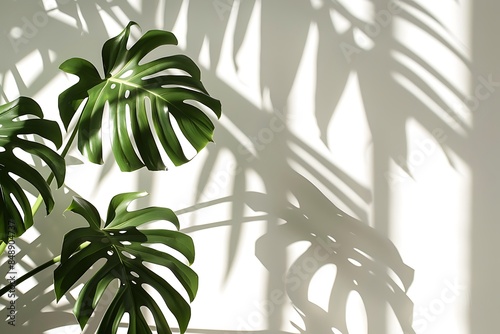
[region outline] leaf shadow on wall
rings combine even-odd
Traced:
[[[101,0],[93,2],[56,0],[58,1],[22,2],[16,2],[15,6],[1,12],[0,16],[5,34],[0,35],[0,41],[6,46],[2,54],[0,85],[2,89],[2,99],[15,98],[5,94],[5,88],[11,90],[14,83],[20,95],[33,96],[41,92],[58,75],[62,73],[58,68],[64,60],[74,57],[80,57],[88,60],[97,65],[99,71],[101,62],[100,53],[101,44],[108,38],[108,32],[104,20],[120,25],[127,24],[121,20],[136,20],[145,28],[153,23],[150,18],[156,16],[163,20],[164,29],[171,30],[179,13],[181,1],[168,1],[164,0],[150,1],[147,6],[134,7],[127,1],[111,1]],[[88,48],[76,48],[71,45],[76,42],[82,45],[93,45]],[[10,76],[5,74],[10,71],[15,82],[10,81]],[[22,60],[29,60],[23,66],[19,66]],[[54,37],[63,42],[54,42]],[[120,11],[123,15],[117,14],[117,7]],[[36,75],[30,79],[26,77]],[[25,68],[28,64],[31,68]]]
[[[319,31],[316,101],[316,122],[325,145],[330,146],[327,135],[350,75],[355,75],[366,120],[372,137],[374,187],[374,227],[388,235],[391,229],[389,221],[391,186],[408,181],[414,181],[420,164],[412,164],[411,155],[420,152],[408,151],[412,140],[408,132],[408,122],[413,121],[426,130],[434,148],[439,147],[450,163],[454,167],[453,155],[461,144],[461,140],[456,131],[457,127],[464,130],[468,127],[456,112],[464,106],[449,99],[452,95],[455,100],[466,101],[468,97],[433,64],[426,60],[429,54],[415,49],[407,40],[397,36],[395,20],[411,25],[413,30],[426,36],[427,40],[438,44],[442,53],[447,53],[467,69],[470,64],[445,26],[429,11],[414,1],[406,1],[396,6],[390,6],[391,2],[373,1],[375,21],[371,22],[361,20],[338,1],[316,12]],[[345,32],[339,33],[339,22],[325,13],[326,9],[348,22]],[[446,92],[448,99],[439,93],[441,90]],[[393,171],[392,162],[399,170]],[[359,38],[359,34],[364,34],[364,39]]]
[[[410,180],[413,176],[409,163],[407,123],[413,118],[427,131],[452,165],[451,155],[460,143],[455,127],[467,127],[456,114],[457,106],[452,105],[435,91],[430,81],[422,79],[410,64],[418,64],[455,97],[463,102],[466,98],[453,83],[420,56],[395,38],[393,23],[396,17],[410,23],[436,41],[467,67],[469,62],[446,36],[422,19],[422,15],[447,32],[439,20],[415,1],[405,1],[405,8],[398,8],[389,21],[373,39],[374,46],[361,49],[354,36],[356,30],[372,29],[377,27],[353,14],[339,1],[331,1],[318,10],[304,2],[294,5],[287,1],[287,18],[283,17],[283,3],[262,3],[260,9],[260,89],[263,96],[267,94],[274,108],[271,112],[254,107],[230,87],[216,81],[209,72],[211,86],[218,88],[212,92],[222,98],[226,117],[249,139],[243,144],[228,130],[217,128],[217,145],[208,149],[209,153],[199,180],[198,194],[202,194],[215,177],[215,164],[223,151],[234,152],[235,167],[233,171],[232,194],[229,199],[221,198],[205,205],[215,205],[228,200],[232,204],[226,278],[231,271],[241,242],[242,225],[252,221],[243,215],[245,206],[250,205],[247,190],[250,185],[245,177],[246,171],[256,171],[268,191],[260,194],[260,202],[269,214],[266,235],[256,243],[256,253],[269,272],[268,297],[276,289],[284,289],[280,277],[290,269],[285,267],[287,243],[279,245],[282,230],[293,230],[310,243],[313,235],[321,235],[315,226],[327,226],[331,216],[343,221],[340,226],[353,229],[353,233],[340,231],[335,239],[335,227],[320,229],[325,237],[329,236],[350,247],[345,257],[335,257],[339,282],[334,288],[330,306],[345,312],[345,298],[350,291],[357,290],[365,304],[368,315],[370,333],[386,332],[386,310],[375,302],[388,301],[402,328],[411,334],[412,306],[405,293],[412,280],[409,268],[401,261],[397,250],[387,238],[392,227],[390,192],[391,179],[386,175],[395,161]],[[315,96],[316,100],[315,117],[323,144],[328,147],[328,129],[351,74],[356,74],[366,117],[373,140],[374,163],[372,167],[374,178],[373,197],[339,168],[326,159],[320,160],[320,170],[307,158],[321,156],[287,129],[287,105],[303,53],[311,23],[315,23],[319,32]],[[337,317],[334,325],[329,321],[331,314],[320,310],[308,300],[306,288],[298,288],[288,294],[304,318],[305,328],[301,331],[310,333],[323,332],[336,325],[346,334],[344,313]],[[323,204],[309,211],[306,218],[297,212],[291,216],[287,194],[293,189],[288,186],[300,178],[316,180],[315,185],[305,181],[300,183],[306,189],[311,188],[311,201]],[[244,66],[235,59],[254,11],[255,1],[239,2],[234,38],[233,57],[236,69]],[[362,256],[366,254],[360,269],[376,265],[383,278],[389,268],[399,273],[402,284],[396,284],[390,277],[385,284],[368,280],[366,273],[350,271],[349,255]],[[368,222],[368,212],[339,187],[327,177],[330,172],[367,205],[374,201],[374,230],[358,221]],[[337,207],[315,187],[319,182],[355,214],[359,221],[339,211]],[[270,331],[279,331],[282,321],[282,310],[279,306],[267,319]],[[342,16],[350,27],[343,31],[336,30],[331,13]],[[297,176],[290,164],[291,159],[306,170],[309,176]],[[376,15],[387,9],[388,2],[372,1]],[[450,121],[445,121],[426,103],[432,100]],[[376,285],[378,290],[355,286],[354,281]],[[346,50],[342,51],[341,45],[352,47],[352,59],[347,59]],[[302,206],[310,208],[306,196],[300,196]],[[300,259],[305,260],[314,249],[312,245]],[[255,140],[267,130],[267,140]],[[317,214],[323,210],[330,212],[330,217]],[[276,120],[283,122],[285,128],[278,127]],[[322,322],[332,326],[320,329]],[[296,153],[295,147],[300,147],[301,154]],[[245,146],[252,146],[252,154]],[[206,224],[216,228],[220,224]],[[336,297],[341,303],[335,306]]]
[[[266,287],[268,301],[276,290],[286,292],[292,303],[304,318],[304,325],[295,324],[305,333],[318,333],[320,329],[335,327],[344,331],[346,327],[345,303],[350,291],[358,291],[367,309],[369,325],[382,321],[378,316],[380,309],[388,303],[396,314],[403,328],[411,333],[412,304],[405,293],[413,278],[413,272],[401,259],[397,250],[389,240],[367,225],[341,211],[315,185],[291,168],[288,162],[284,165],[276,161],[278,153],[302,165],[310,174],[354,212],[358,216],[367,219],[367,213],[351,199],[352,195],[347,195],[325,175],[314,168],[310,161],[319,162],[356,193],[356,198],[368,203],[371,198],[369,191],[285,129],[275,135],[273,142],[255,157],[225,128],[219,126],[217,134],[217,145],[210,147],[199,182],[198,194],[203,194],[205,189],[210,186],[216,174],[215,164],[224,151],[241,153],[233,156],[235,164],[230,197],[217,197],[207,202],[201,202],[201,195],[194,207],[178,211],[179,215],[190,212],[203,214],[203,208],[228,203],[231,207],[231,217],[229,221],[209,222],[194,217],[195,225],[184,229],[187,233],[229,225],[230,235],[227,250],[226,280],[230,276],[238,254],[243,236],[243,225],[264,220],[269,227],[264,235],[255,243],[255,252],[258,259],[273,276],[274,282]],[[335,282],[334,290],[324,292],[331,295],[331,306],[329,312],[322,311],[307,297],[307,290],[316,272],[328,263],[337,266],[337,277],[331,277],[330,282]],[[240,110],[242,114],[237,121],[248,125],[252,116],[260,119],[261,124],[268,124],[278,116],[257,109],[227,86],[221,89],[225,92],[225,103],[226,117],[233,117],[230,110]],[[313,258],[318,246],[331,243],[333,239],[341,246],[331,246],[332,254],[321,253],[315,267],[297,285],[297,278],[292,270]],[[290,259],[287,255],[286,248],[298,241],[310,242],[311,246],[295,262],[291,267],[285,265]],[[263,193],[248,191],[247,173],[253,171],[261,177],[269,192]],[[283,318],[284,304],[276,304],[270,317]],[[300,146],[307,154],[297,154],[288,146]],[[264,213],[253,218],[244,211],[248,206],[256,213]],[[386,274],[392,270],[399,278],[400,282],[396,282]],[[300,204],[293,204],[287,199],[290,192]],[[285,149],[277,151],[275,145],[281,146],[285,142]],[[281,332],[281,328],[268,330],[273,333]],[[282,277],[287,275],[289,283],[283,282]],[[195,329],[201,333],[211,333],[202,329]],[[362,264],[359,267],[348,260]],[[250,115],[246,122],[243,115]]]
[[[208,156],[198,183],[198,194],[202,194],[214,175],[216,162],[224,151],[231,152],[236,162],[233,178],[231,196],[217,198],[210,202],[187,208],[182,212],[199,211],[205,206],[227,203],[231,204],[231,220],[226,222],[201,222],[197,217],[196,226],[188,228],[186,232],[229,225],[230,229],[227,257],[226,279],[231,273],[243,236],[242,226],[257,220],[244,214],[247,206],[266,215],[266,232],[255,244],[256,257],[270,271],[265,293],[269,299],[274,290],[286,291],[304,324],[294,324],[303,333],[331,332],[332,326],[346,333],[345,304],[350,291],[357,291],[365,304],[370,331],[378,334],[385,325],[385,302],[389,304],[397,316],[401,326],[411,332],[411,303],[405,293],[412,280],[411,270],[402,262],[397,250],[384,234],[390,229],[388,211],[390,206],[388,190],[378,192],[385,187],[383,176],[392,157],[407,156],[404,126],[407,118],[426,108],[400,113],[419,100],[405,96],[395,105],[386,106],[392,100],[382,100],[378,94],[386,95],[399,94],[402,87],[386,76],[397,64],[381,52],[387,47],[381,35],[379,48],[367,53],[350,68],[343,65],[337,47],[342,40],[352,42],[351,31],[338,35],[333,29],[325,12],[315,11],[307,1],[298,1],[291,5],[289,1],[263,2],[261,10],[260,94],[268,95],[274,111],[258,109],[236,90],[219,79],[214,71],[221,55],[216,45],[221,45],[228,24],[212,11],[207,26],[215,25],[206,36],[207,28],[196,21],[196,11],[206,7],[206,2],[190,1],[188,20],[188,51],[193,59],[197,58],[201,44],[205,38],[209,40],[211,69],[203,74],[211,94],[221,99],[224,107],[224,115],[248,138],[257,136],[264,129],[271,130],[272,137],[256,143],[243,143],[228,129],[220,125],[216,131],[216,144],[208,148]],[[329,122],[345,87],[349,73],[359,69],[364,102],[369,110],[370,126],[375,138],[378,188],[372,197],[370,190],[358,184],[350,176],[292,133],[287,127],[287,105],[305,47],[311,22],[319,26],[320,38],[318,61],[315,116],[323,141],[327,141],[325,127]],[[310,301],[306,291],[316,273],[321,267],[330,264],[337,266],[337,276],[332,278],[333,290],[329,292],[331,306],[327,312]],[[314,269],[298,285],[294,271],[315,255],[318,245],[333,243],[328,257],[321,254]],[[245,1],[238,16],[235,50],[245,34],[254,4]],[[95,7],[81,3],[85,20],[96,20],[92,33],[105,35],[106,31]],[[280,333],[284,315],[284,305],[276,305],[275,311],[267,316],[269,333]],[[287,246],[299,241],[309,242],[311,246],[295,260],[292,267],[288,266]],[[255,171],[266,186],[266,193],[251,192],[245,173]],[[343,212],[317,187],[318,182],[354,213],[356,220]],[[362,223],[368,221],[367,207],[373,199],[378,212],[375,223],[377,231]],[[331,4],[356,24],[356,18],[348,16],[337,0]],[[308,177],[295,172],[290,160],[308,172]],[[51,302],[50,291],[42,302],[36,305],[40,310]],[[122,10],[131,15],[136,11],[124,0]],[[423,118],[425,124],[436,124],[431,112]],[[76,7],[68,7],[67,14],[78,19]],[[49,76],[44,74],[39,85],[29,88],[38,91]],[[334,181],[332,175],[351,190],[347,193]],[[99,60],[93,48],[84,58]],[[71,52],[70,47],[55,51],[64,57]],[[402,282],[397,282],[386,274],[391,269]],[[151,187],[152,179],[141,180],[141,186]],[[390,80],[390,90],[381,83],[380,78]],[[52,321],[66,324],[68,319],[64,316]],[[208,329],[196,329],[192,332],[211,333]],[[288,197],[291,192],[297,201],[292,204]],[[246,148],[247,144],[254,147],[255,155]],[[154,6],[149,5],[144,12],[151,13]],[[46,48],[34,42],[29,46]],[[76,38],[77,34],[69,34],[66,38]],[[287,285],[281,278],[287,274]],[[388,119],[393,123],[381,126]],[[380,137],[390,127],[390,133]],[[338,52],[332,59],[330,52]]]
[[[277,235],[266,234],[256,242],[256,255],[267,268],[273,266],[273,262],[267,263],[269,259],[268,254],[276,249],[277,239],[281,247],[287,247],[297,242],[306,241],[311,245],[292,263],[287,272],[285,282],[286,292],[294,306],[300,312],[304,324],[293,324],[302,333],[328,333],[334,328],[343,333],[348,333],[347,318],[348,314],[347,307],[350,294],[355,291],[361,296],[367,317],[367,327],[369,332],[373,325],[379,321],[377,311],[388,305],[393,311],[405,333],[412,333],[411,324],[408,320],[412,318],[413,305],[406,293],[413,279],[413,270],[403,263],[395,246],[387,239],[365,224],[351,217],[331,203],[321,192],[306,180],[297,174],[291,190],[298,203],[298,207],[290,203],[284,216],[280,217],[285,222],[277,228]],[[310,300],[309,293],[313,283],[313,279],[322,267],[330,264],[335,265],[337,276],[328,278],[334,282],[331,292],[327,290],[323,292],[330,296],[327,311]],[[249,194],[249,205],[256,211],[265,211],[273,216],[273,208],[268,207],[265,194]],[[397,279],[390,277],[389,272],[394,273]]]

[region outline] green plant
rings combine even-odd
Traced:
[[[212,139],[214,125],[206,114],[207,110],[221,117],[221,103],[210,96],[201,83],[200,72],[195,63],[186,56],[172,55],[143,62],[145,56],[162,45],[176,44],[177,40],[171,32],[156,30],[148,31],[127,49],[131,27],[137,24],[131,21],[120,34],[105,43],[102,50],[104,77],[100,76],[98,70],[88,61],[78,58],[68,59],[60,67],[63,71],[79,76],[79,81],[59,95],[59,113],[66,130],[75,124],[63,149],[61,132],[56,122],[43,119],[42,110],[32,98],[21,97],[0,107],[0,235],[2,252],[12,240],[20,236],[33,225],[33,217],[43,202],[49,214],[55,204],[50,187],[55,178],[58,188],[64,184],[66,168],[64,159],[75,140],[80,151],[90,162],[102,164],[102,127],[104,115],[109,115],[111,146],[115,160],[122,171],[132,171],[144,167],[150,170],[164,170],[166,166],[159,151],[164,151],[173,164],[180,165],[189,161],[171,122],[174,117],[184,137],[198,153]],[[80,215],[87,220],[89,227],[72,229],[64,238],[61,255],[48,261],[0,290],[1,296],[18,283],[59,262],[54,272],[54,288],[58,301],[99,259],[106,259],[105,264],[84,284],[73,310],[82,329],[111,282],[118,278],[120,285],[100,324],[98,333],[115,333],[125,312],[130,315],[129,333],[147,333],[152,331],[140,310],[144,306],[151,310],[158,333],[171,333],[170,327],[158,305],[142,286],[149,285],[158,292],[177,321],[181,332],[185,332],[190,318],[190,305],[168,282],[145,266],[145,262],[169,268],[186,291],[191,302],[197,293],[198,276],[185,262],[191,264],[194,259],[194,246],[190,237],[176,230],[168,229],[140,229],[147,223],[162,220],[170,222],[179,230],[179,221],[171,209],[156,207],[149,207],[132,211],[127,210],[130,203],[146,193],[135,192],[116,195],[110,202],[106,219],[103,224],[97,210],[90,202],[78,197],[74,198],[68,210]],[[42,174],[15,154],[16,148],[44,161],[50,170],[50,176],[45,180]],[[23,178],[39,192],[36,202],[31,205],[20,182]],[[184,257],[184,261],[150,246],[157,244],[167,245]],[[24,138],[27,134],[44,138],[61,150],[58,154],[46,144]]]

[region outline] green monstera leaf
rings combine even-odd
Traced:
[[[200,70],[192,60],[182,55],[174,55],[159,58],[149,62],[141,63],[145,56],[162,45],[177,45],[176,37],[170,32],[158,30],[147,31],[129,50],[127,46],[131,28],[136,22],[131,22],[121,33],[104,44],[102,51],[104,78],[101,78],[96,68],[88,61],[78,58],[73,58],[64,62],[60,67],[63,71],[79,76],[79,81],[62,93],[59,97],[60,116],[67,128],[75,116],[78,108],[84,103],[83,109],[78,122],[78,148],[91,162],[102,163],[102,127],[106,108],[109,112],[109,120],[112,151],[121,171],[133,171],[145,166],[150,170],[165,170],[165,164],[160,154],[161,146],[175,166],[187,163],[186,148],[180,143],[187,142],[198,152],[212,140],[214,125],[203,109],[213,112],[219,118],[221,114],[221,103],[209,95],[200,80]],[[175,121],[181,133],[175,130]]]
[[[0,106],[0,240],[5,243],[10,238],[22,235],[27,229],[33,225],[33,219],[32,208],[25,191],[20,183],[21,179],[32,185],[39,193],[46,206],[47,214],[51,211],[54,205],[54,201],[49,184],[35,168],[16,155],[16,151],[39,158],[45,162],[55,177],[59,187],[63,184],[65,176],[65,164],[63,158],[44,144],[23,137],[37,135],[50,141],[58,147],[60,147],[62,140],[60,129],[56,122],[43,119],[43,114],[39,105],[29,97],[20,97],[9,103]]]
[[[149,286],[157,291],[177,321],[181,332],[185,332],[191,315],[189,303],[163,278],[148,268],[145,263],[155,264],[168,268],[174,275],[186,291],[191,302],[195,298],[198,285],[198,276],[191,268],[172,255],[152,248],[151,244],[163,244],[183,255],[191,265],[194,260],[194,245],[190,237],[178,231],[161,229],[138,229],[137,227],[149,222],[163,220],[171,221],[178,229],[179,225],[176,215],[169,209],[153,207],[131,211],[126,210],[130,203],[145,193],[126,193],[115,196],[110,203],[106,221],[102,228],[100,217],[96,209],[88,202],[80,198],[75,198],[68,209],[83,216],[89,222],[89,227],[78,228],[69,232],[64,239],[61,256],[61,262],[54,272],[55,290],[58,300],[74,285],[91,266],[101,259],[107,260],[104,264],[85,284],[78,297],[73,311],[83,329],[111,282],[118,278],[120,284],[102,320],[97,333],[109,334],[115,333],[125,313],[129,315],[129,333],[152,333],[140,307],[145,307],[151,311],[158,333],[172,333],[161,308],[144,287]]]

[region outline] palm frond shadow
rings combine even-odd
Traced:
[[[232,0],[227,0],[215,2],[207,1],[189,1],[188,7],[187,18],[187,22],[196,22],[196,24],[187,24],[187,39],[186,52],[192,55],[193,59],[198,59],[204,45],[208,48],[209,63],[209,67],[212,71],[216,69],[219,61],[225,32],[227,25],[232,5]]]
[[[108,36],[100,13],[104,11],[112,18],[119,22],[118,18],[114,15],[107,1],[99,1],[92,4],[81,1],[77,2],[54,2],[48,6],[44,0],[38,3],[24,3],[16,5],[14,10],[10,9],[2,11],[2,25],[7,33],[3,35],[3,43],[6,47],[2,53],[3,59],[0,70],[3,74],[11,72],[18,91],[20,95],[34,96],[44,89],[60,72],[58,66],[63,60],[76,56],[73,49],[65,43],[53,43],[54,35],[60,41],[81,41],[94,36]],[[24,59],[29,60],[31,66],[41,69],[41,71],[20,71],[18,67],[19,61]],[[88,55],[91,60],[98,59],[98,53],[94,53],[92,49],[87,49]],[[130,5],[124,2],[124,10],[130,9]],[[2,87],[5,85],[6,76],[4,74]],[[25,76],[36,74],[30,79]],[[12,86],[13,82],[8,81],[8,86]],[[87,57],[87,55],[81,53],[77,55]]]
[[[456,144],[455,127],[461,128],[467,131],[467,126],[457,113],[463,106],[445,99],[436,91],[436,87],[440,87],[450,93],[457,100],[466,102],[467,98],[449,78],[445,78],[439,70],[425,58],[403,43],[394,35],[394,21],[398,19],[412,26],[414,30],[426,35],[465,67],[470,69],[471,64],[464,54],[464,48],[436,16],[416,2],[410,0],[399,3],[396,12],[389,17],[386,24],[365,22],[357,17],[338,1],[328,2],[329,6],[317,10],[316,19],[319,28],[316,101],[316,119],[324,144],[329,146],[327,133],[350,75],[356,75],[368,125],[377,148],[384,148],[375,159],[379,162],[394,160],[408,176],[413,176],[407,162],[410,154],[407,150],[407,121],[413,118],[420,123],[431,133],[436,127],[450,134],[446,143],[435,137],[435,141],[452,164],[454,163],[448,154],[449,146]],[[338,22],[334,22],[326,9],[339,14],[346,20],[348,26],[345,31],[339,32]],[[355,38],[355,33],[360,31],[365,34],[365,39],[371,39],[372,47],[363,48]],[[375,3],[374,13],[388,12],[386,3]],[[387,171],[389,167],[385,162],[383,167]],[[412,84],[407,86],[404,81]]]
[[[9,71],[20,95],[34,96],[44,89],[48,83],[62,72],[57,67],[65,60],[76,56],[87,59],[96,64],[100,64],[100,52],[94,48],[79,48],[76,55],[75,48],[69,47],[67,43],[54,43],[54,35],[61,41],[78,41],[83,44],[95,46],[94,37],[104,40],[109,36],[104,20],[113,21],[120,25],[124,25],[130,20],[146,21],[158,14],[163,21],[164,29],[171,30],[178,16],[181,3],[168,2],[160,0],[152,1],[138,8],[125,1],[117,1],[111,2],[103,0],[93,2],[79,1],[41,1],[37,3],[19,3],[14,7],[4,11],[0,14],[3,28],[6,33],[0,37],[2,44],[6,46],[2,54],[2,62],[0,68],[0,87],[8,87],[11,91],[13,82],[6,75]],[[32,71],[19,70],[19,60],[30,60],[30,65],[42,69],[39,73],[35,70],[35,77],[27,79],[26,75],[33,75]],[[4,100],[13,99],[2,89],[1,93]],[[118,15],[116,10],[118,6],[123,15]]]

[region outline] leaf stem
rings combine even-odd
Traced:
[[[71,133],[71,134],[64,147],[60,154],[60,156],[64,159],[69,151],[75,138],[78,131],[78,123],[77,123]],[[43,201],[42,195],[38,195],[38,196],[35,202],[32,207],[32,215],[35,216],[35,215],[39,209]],[[48,177],[46,181],[49,186],[50,186],[55,176],[53,172],[51,172]]]
[[[6,293],[13,288],[38,273],[48,268],[54,264],[59,263],[61,259],[61,254],[33,269],[7,285],[0,289],[0,297]],[[91,242],[86,242],[81,245],[75,253],[87,247]]]
[[[4,295],[7,292],[13,288],[27,279],[56,263],[60,262],[60,256],[58,256],[41,265],[28,272],[19,278],[0,289],[0,296]]]
[[[71,133],[70,138],[69,138],[60,154],[62,158],[66,158],[65,157],[69,151],[70,148],[75,138],[78,131],[78,127],[80,120],[81,119],[79,119]]]

